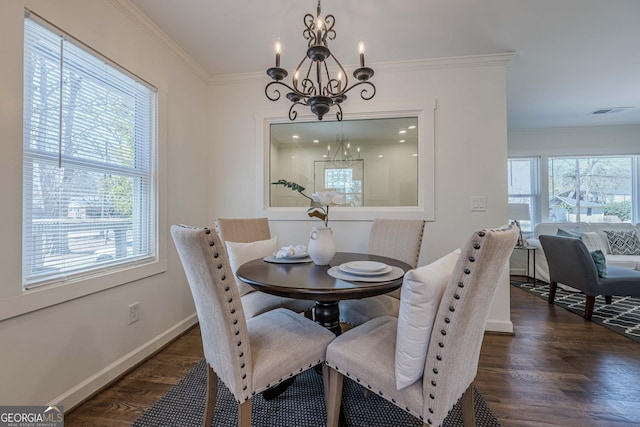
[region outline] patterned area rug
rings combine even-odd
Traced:
[[[253,398],[252,427],[294,426],[299,427],[326,426],[325,402],[323,392],[322,377],[312,369],[297,376],[293,384],[281,395],[270,401],[265,401],[260,394]],[[159,426],[176,426],[185,427],[201,425],[204,407],[206,380],[205,362],[202,361],[162,398],[134,422],[134,427]],[[404,411],[376,395],[364,398],[361,387],[349,379],[345,379],[343,393],[343,409],[344,418],[341,423],[341,427],[371,427],[422,426],[421,422]],[[237,427],[237,406],[228,389],[220,383],[218,389],[218,398],[212,426]],[[476,389],[474,396],[477,427],[499,427],[500,425],[480,394]],[[443,427],[463,426],[460,406],[456,405],[444,422]]]
[[[612,297],[612,304],[609,305],[605,304],[604,296],[598,296],[595,301],[594,310],[591,320],[630,339],[640,343],[640,298],[634,297]],[[581,316],[584,316],[585,296],[582,292],[574,292],[557,287],[554,303],[568,310]],[[511,284],[548,301],[549,286],[546,282],[537,281],[536,287],[531,283],[523,283],[512,279]]]

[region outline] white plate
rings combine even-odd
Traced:
[[[287,259],[297,259],[306,257],[309,255],[305,252],[301,253],[297,253],[293,255],[284,257],[282,257],[280,258]]]
[[[388,265],[380,262],[370,261],[354,261],[341,264],[347,268],[352,271],[361,272],[372,272],[381,271],[388,267]]]
[[[392,271],[392,266],[385,266],[383,269],[374,271],[357,271],[352,269],[348,267],[347,263],[339,266],[340,271],[356,276],[377,276],[386,274]]]

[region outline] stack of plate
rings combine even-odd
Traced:
[[[392,271],[392,267],[386,264],[380,262],[370,261],[354,261],[350,262],[344,263],[338,267],[340,271],[356,276],[377,276],[386,274]]]

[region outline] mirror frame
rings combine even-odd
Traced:
[[[361,110],[367,105],[352,104],[344,120],[408,117],[418,117],[418,206],[404,207],[385,206],[375,207],[334,207],[331,212],[331,221],[370,221],[376,218],[397,218],[435,220],[435,117],[436,103],[435,99],[428,99],[418,103],[405,102],[396,105],[386,104],[378,111],[373,112]],[[270,187],[270,125],[274,123],[289,123],[288,117],[279,115],[282,111],[264,110],[255,112],[256,172],[256,216],[268,218],[273,221],[312,221],[306,214],[306,207],[269,207]],[[316,121],[315,115],[298,115],[297,122]]]

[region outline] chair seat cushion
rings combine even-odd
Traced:
[[[249,334],[251,350],[251,361],[253,365],[252,391],[258,393],[324,361],[326,347],[336,336],[329,330],[297,313],[283,308],[279,308],[257,316],[247,321],[247,329]]]
[[[410,271],[405,274],[401,295],[400,306],[398,318],[398,334],[395,358],[395,371],[397,388],[401,389],[413,383],[423,375],[425,360],[434,321],[443,294],[460,254],[460,248],[427,265]]]
[[[607,266],[607,278],[602,278],[598,280],[599,288],[599,294],[604,295],[629,296],[640,296],[640,271],[611,266]]]
[[[358,326],[374,318],[386,315],[397,317],[399,311],[400,301],[392,296],[387,294],[365,298],[357,300],[346,300],[340,301],[340,321],[352,326]]]
[[[382,316],[371,320],[338,336],[327,348],[326,360],[328,365],[359,384],[377,394],[381,390],[385,391],[382,397],[390,401],[395,401],[396,405],[402,408],[409,408],[411,413],[416,416],[422,415],[422,381],[416,381],[410,386],[400,391],[396,389],[394,369],[390,369],[394,364],[398,320],[392,316]]]
[[[249,319],[266,312],[280,307],[284,307],[297,313],[301,313],[314,306],[314,302],[310,300],[288,298],[269,294],[257,291],[243,295],[241,298],[243,309],[245,313],[245,317]]]

